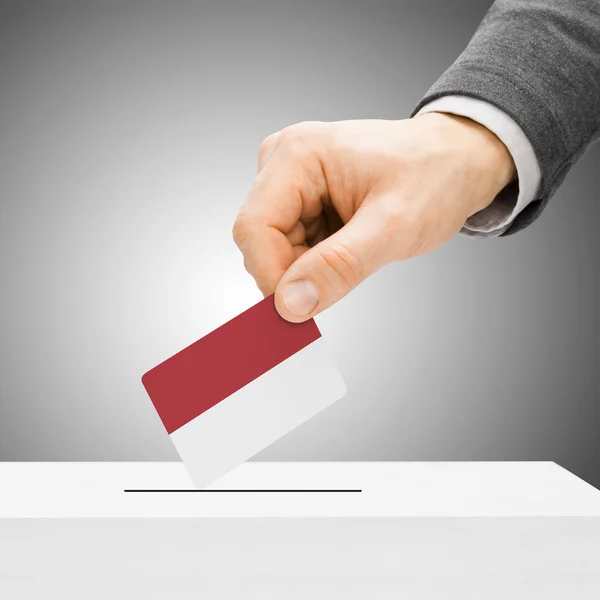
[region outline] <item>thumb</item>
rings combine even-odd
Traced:
[[[287,269],[277,286],[275,293],[275,305],[282,318],[292,322],[302,322],[314,316],[341,299],[365,279],[389,261],[388,257],[390,253],[388,246],[389,234],[386,230],[385,222],[375,205],[364,206],[337,232],[304,253]]]

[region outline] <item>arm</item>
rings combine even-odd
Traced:
[[[598,134],[600,126],[600,0],[497,0],[466,50],[426,95],[413,114],[417,114],[426,104],[451,96],[478,99],[508,118],[512,133],[508,138],[472,113],[467,117],[436,112],[403,121],[360,121],[298,124],[268,137],[261,146],[256,181],[234,224],[233,236],[244,256],[244,263],[265,295],[275,292],[275,303],[281,315],[291,321],[304,321],[332,305],[386,263],[414,257],[439,247],[463,228],[480,220],[485,211],[496,210],[503,195],[520,176],[523,189],[526,169],[515,148],[529,144],[540,175],[529,179],[530,194],[535,200],[514,205],[521,212],[500,231],[504,234],[520,230],[537,216],[577,158]],[[520,144],[512,144],[509,137],[522,140]]]
[[[600,136],[600,0],[496,0],[465,51],[433,86],[415,109],[414,115],[431,103],[450,96],[464,96],[485,101],[500,110],[519,126],[531,144],[540,167],[540,181],[532,202],[525,202],[508,226],[499,231],[501,235],[511,234],[524,228],[540,214],[575,162],[590,144]]]

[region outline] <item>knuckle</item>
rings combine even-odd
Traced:
[[[363,279],[364,269],[362,262],[352,250],[342,243],[338,243],[333,246],[318,252],[320,258],[326,271],[334,273],[348,291],[352,289]],[[326,279],[328,274],[325,274]]]
[[[299,163],[311,163],[319,155],[320,150],[328,139],[325,135],[327,128],[327,123],[309,121],[295,124],[287,127],[279,132],[277,140],[277,149],[282,151],[287,159]]]
[[[280,143],[287,146],[292,143],[296,143],[297,139],[299,135],[299,130],[298,125],[293,125],[284,128],[280,133],[279,138]]]
[[[301,135],[296,135],[288,141],[287,141],[284,148],[284,152],[287,160],[296,165],[303,165],[305,169],[312,161],[314,154],[310,151],[309,146],[305,137]]]
[[[272,151],[276,143],[278,135],[279,134],[275,133],[268,136],[269,137],[264,138],[260,145],[259,150],[259,160],[261,163],[265,161]]]
[[[309,122],[301,122],[284,128],[279,134],[278,140],[282,145],[296,147],[304,147],[307,139],[313,130],[313,124]]]
[[[248,234],[248,227],[247,220],[246,216],[241,212],[236,218],[233,225],[232,230],[232,234],[235,244],[241,249],[243,246]]]

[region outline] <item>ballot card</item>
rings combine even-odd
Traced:
[[[142,382],[195,486],[199,488],[205,487],[253,456],[345,395],[346,386],[313,318],[302,323],[289,323],[277,313],[272,295],[150,370],[142,378]]]

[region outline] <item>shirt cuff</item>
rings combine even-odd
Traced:
[[[490,130],[503,142],[512,156],[518,176],[518,185],[510,185],[501,192],[489,206],[468,218],[460,233],[480,238],[499,236],[507,230],[520,212],[535,199],[541,180],[541,173],[539,164],[532,146],[525,134],[516,122],[497,107],[484,101],[466,96],[447,95],[430,102],[420,109],[416,116],[430,112],[445,112],[469,118]]]

